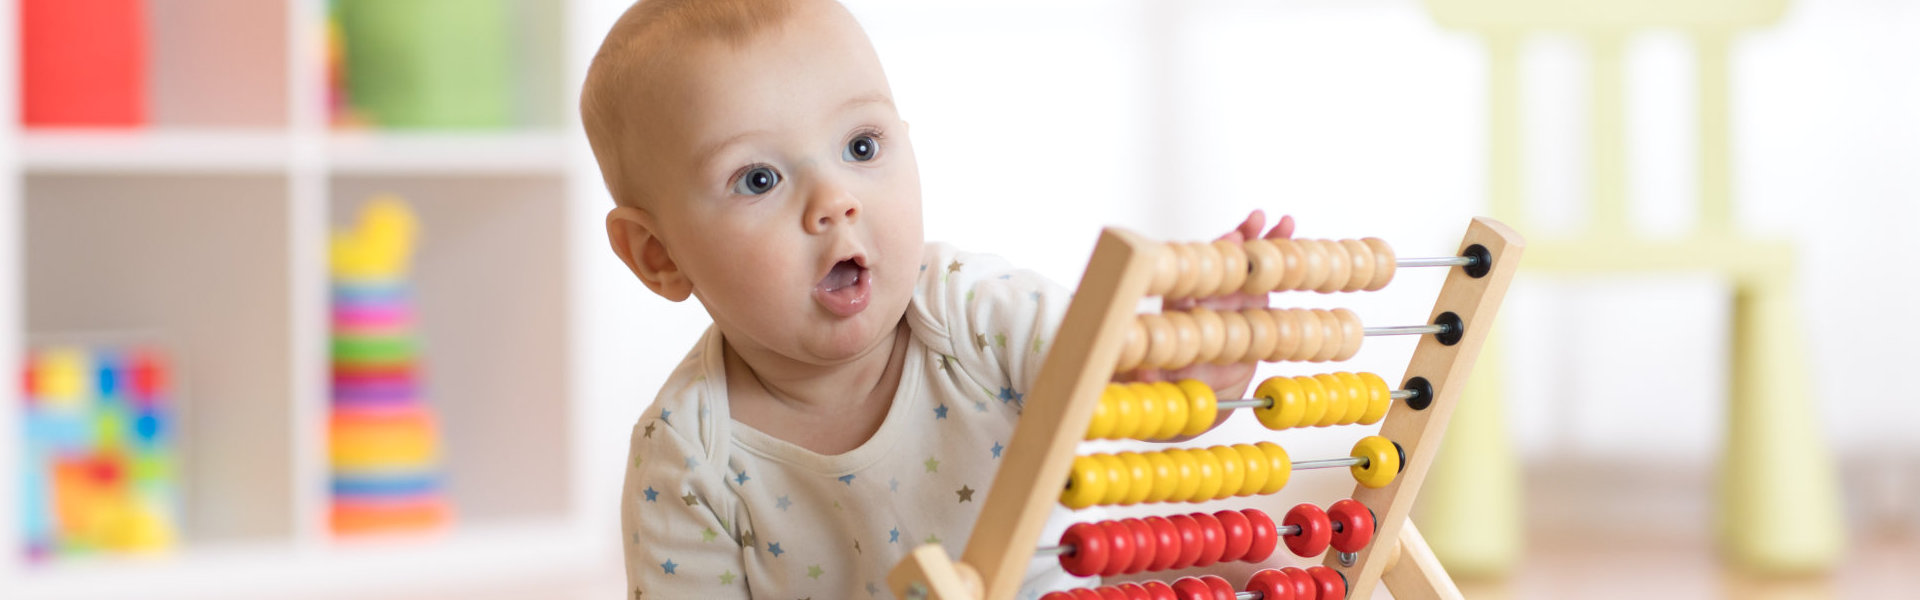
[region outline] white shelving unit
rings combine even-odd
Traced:
[[[324,0],[171,0],[150,2],[152,126],[132,131],[26,131],[18,123],[18,0],[0,2],[0,283],[0,432],[20,432],[19,362],[28,340],[82,332],[136,330],[160,335],[179,357],[183,405],[180,446],[184,516],[182,545],[173,553],[155,558],[103,557],[28,563],[19,540],[19,437],[0,434],[0,598],[326,598],[559,597],[558,590],[605,590],[619,581],[618,538],[602,448],[625,428],[606,423],[609,369],[584,359],[610,335],[594,330],[586,251],[605,247],[597,218],[607,205],[565,83],[578,80],[588,58],[575,38],[593,35],[587,0],[517,0],[519,39],[530,47],[519,86],[531,107],[522,127],[501,131],[420,132],[334,131],[325,112]],[[442,424],[443,464],[458,525],[440,536],[337,540],[326,530],[327,301],[326,239],[371,193],[396,192],[412,202],[423,224],[414,275],[427,384]]]

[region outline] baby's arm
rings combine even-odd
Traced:
[[[743,599],[751,597],[739,546],[712,502],[721,502],[725,483],[718,483],[719,473],[706,463],[697,441],[681,436],[654,412],[649,412],[633,430],[622,508],[622,537],[630,597],[648,598],[699,598],[703,600]]]

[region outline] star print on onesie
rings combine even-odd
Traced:
[[[670,376],[651,406],[633,426],[622,508],[628,587],[651,598],[743,599],[748,598],[893,598],[884,585],[889,570],[920,543],[941,544],[950,555],[959,555],[990,491],[991,481],[1069,298],[1066,290],[992,256],[963,253],[941,244],[927,246],[920,273],[905,318],[910,334],[899,387],[880,429],[860,447],[835,456],[817,454],[733,421],[727,395],[722,338],[711,328]],[[1022,597],[1086,584],[1065,574],[1051,557],[1036,557],[1022,588]],[[1054,537],[1075,519],[1058,507],[1043,537]]]

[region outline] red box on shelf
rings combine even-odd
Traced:
[[[144,125],[147,118],[147,40],[145,0],[20,0],[22,121],[28,127],[123,127]]]

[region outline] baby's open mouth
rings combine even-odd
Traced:
[[[866,269],[853,259],[837,262],[817,286],[824,291],[833,292],[855,285],[866,276]]]
[[[843,318],[857,315],[866,308],[870,294],[870,270],[865,266],[865,256],[855,255],[834,264],[816,286],[814,296],[819,304],[833,314]]]

